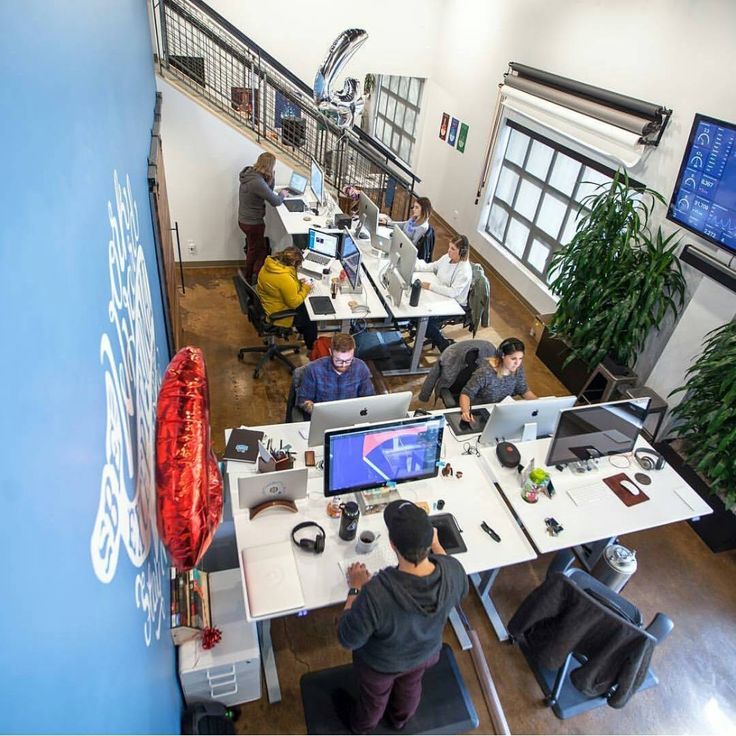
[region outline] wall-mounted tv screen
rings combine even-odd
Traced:
[[[668,219],[699,235],[708,241],[736,254],[736,125],[702,115],[696,114],[668,210]]]

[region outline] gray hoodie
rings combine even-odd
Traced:
[[[264,221],[266,201],[275,207],[283,202],[284,197],[274,192],[261,174],[248,165],[239,174],[240,185],[239,190],[239,209],[238,222],[246,224],[262,224]]]
[[[450,611],[468,592],[468,581],[462,565],[452,557],[430,554],[430,559],[437,566],[429,576],[419,577],[403,572],[396,568],[387,568],[374,575],[363,588],[350,609],[342,613],[338,627],[338,638],[343,647],[353,650],[356,657],[375,670],[382,672],[405,672],[418,666],[439,650],[445,625]]]

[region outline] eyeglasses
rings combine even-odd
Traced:
[[[351,365],[354,360],[354,358],[346,359],[338,359],[334,357],[332,359],[333,363],[337,366],[346,366]]]

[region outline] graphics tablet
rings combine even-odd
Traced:
[[[455,436],[458,437],[481,433],[485,427],[490,415],[488,410],[484,408],[471,409],[471,414],[474,420],[472,425],[462,420],[460,411],[453,412],[445,414],[446,421]]]

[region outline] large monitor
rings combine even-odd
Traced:
[[[546,462],[547,466],[590,460],[606,456],[630,452],[633,448],[647,416],[650,398],[616,401],[568,409],[560,412],[557,426],[550,444]]]
[[[522,439],[535,439],[551,435],[555,429],[560,411],[573,407],[577,399],[574,395],[564,397],[551,397],[532,400],[520,400],[512,402],[495,404],[491,410],[489,418],[479,439],[479,444],[484,445],[496,444],[501,441],[517,441]]]
[[[671,220],[731,253],[736,253],[736,125],[696,113],[666,217]]]
[[[379,207],[362,191],[359,198],[358,211],[359,221],[365,226],[370,234],[372,239],[376,236],[378,227]]]
[[[391,238],[391,242],[389,258],[392,261],[397,258],[396,267],[404,282],[407,286],[411,284],[416,262],[418,255],[417,249],[407,235],[403,232],[399,226],[394,226]]]
[[[406,417],[413,392],[405,392],[391,393],[326,402],[315,403],[312,412],[308,440],[308,447],[314,447],[323,444],[324,435],[327,430],[368,422],[380,422],[401,419]]]
[[[309,229],[308,249],[331,258],[338,258],[341,252],[340,243],[343,234],[339,231],[327,232],[314,228]]]
[[[341,263],[352,289],[357,291],[361,286],[361,278],[360,274],[361,260],[361,254],[350,232],[345,228],[343,232],[343,236],[342,251],[340,257]]]
[[[400,483],[434,477],[438,474],[445,420],[442,415],[431,415],[406,420],[364,427],[330,431],[325,434],[324,483],[324,493],[327,497],[353,492],[379,488],[390,483]]]
[[[320,206],[325,203],[324,180],[324,174],[322,170],[315,160],[311,158],[310,179],[310,186]]]

